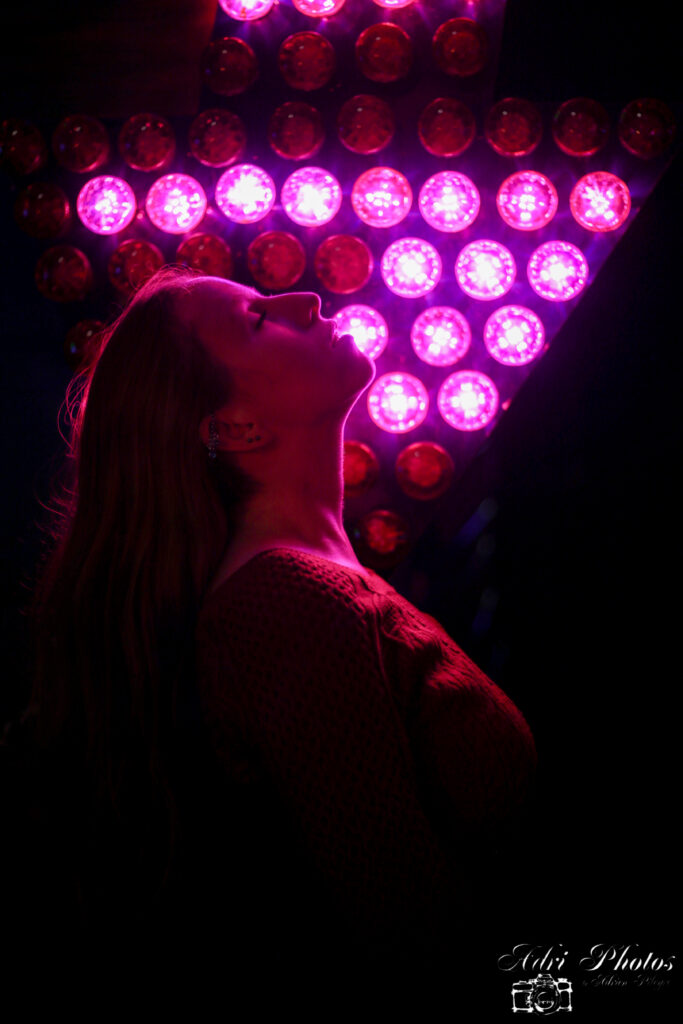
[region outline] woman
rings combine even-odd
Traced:
[[[491,882],[480,866],[520,819],[530,788],[535,756],[532,736],[519,712],[438,626],[358,561],[342,525],[342,436],[348,413],[374,377],[374,364],[320,315],[320,298],[307,293],[266,296],[233,282],[166,267],[142,287],[110,329],[75,385],[83,388],[73,422],[71,465],[56,542],[36,591],[32,613],[37,657],[32,702],[36,746],[54,784],[43,803],[77,807],[68,820],[84,827],[81,839],[63,841],[85,935],[108,933],[117,914],[125,926],[202,933],[203,916],[220,904],[233,951],[257,950],[280,962],[292,949],[367,962],[433,953],[478,909]]]

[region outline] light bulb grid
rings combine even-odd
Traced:
[[[433,368],[449,367],[473,352],[471,322],[475,329],[473,361],[476,367],[484,351],[503,367],[523,367],[544,350],[547,336],[541,318],[525,306],[524,290],[555,304],[576,297],[587,284],[589,269],[581,248],[559,238],[526,252],[526,275],[520,251],[506,227],[529,232],[548,226],[558,211],[557,191],[551,179],[537,170],[509,175],[497,191],[488,184],[479,190],[473,179],[452,170],[410,180],[396,168],[372,168],[358,176],[353,188],[346,174],[338,181],[333,161],[328,166],[299,168],[281,187],[279,210],[303,229],[327,225],[339,212],[354,213],[371,229],[396,227],[409,215],[414,194],[419,199],[409,219],[417,235],[424,220],[424,238],[402,237],[388,245],[382,233],[361,226],[358,232],[376,256],[384,286],[394,295],[414,300],[429,296],[435,304],[416,316],[413,310],[401,325],[404,339],[409,329],[413,355]],[[227,220],[253,227],[253,239],[265,229],[256,223],[275,210],[276,187],[267,172],[256,163],[227,170],[215,190],[216,206]],[[627,183],[604,170],[577,180],[565,209],[586,232],[614,231],[629,215],[631,204]],[[153,225],[169,234],[189,234],[200,224],[207,207],[202,186],[188,175],[170,174],[158,179],[140,201]],[[373,295],[362,293],[371,305],[357,303],[334,314],[341,333],[351,333],[357,346],[371,358],[377,360],[400,335],[390,336],[386,322],[372,306]],[[120,203],[126,217],[117,221],[117,196],[105,193],[98,206],[100,227],[81,218],[91,232],[106,234],[122,230],[136,214],[135,194],[131,204]],[[382,429],[398,432],[414,429],[410,413],[414,396],[406,382],[386,399],[395,423]],[[257,20],[279,5],[271,0],[219,0],[223,10],[238,21]],[[476,430],[468,409],[473,395],[490,410],[492,395],[480,377],[460,385],[466,423],[456,426],[460,430]],[[343,9],[343,0],[293,0],[295,8],[312,19],[323,19]],[[468,230],[483,212],[484,231],[491,227],[491,237],[476,239],[462,249],[442,236]],[[471,314],[483,302],[504,298],[515,284],[515,304],[494,311],[480,330],[486,312]],[[455,282],[471,301],[463,306],[468,316],[436,302],[452,300]],[[309,271],[320,234],[293,232],[305,247]],[[413,0],[373,0],[380,11],[407,7]],[[376,313],[382,324],[359,312],[347,324],[342,318],[352,308]],[[254,178],[234,181],[248,166]],[[571,229],[569,237],[582,238],[575,225],[565,218]],[[348,219],[337,230],[354,234]],[[374,92],[369,79],[358,92]],[[320,175],[297,183],[300,173]],[[556,329],[557,318],[547,320],[551,334]],[[493,228],[496,209],[503,223]],[[252,148],[249,156],[257,162],[260,154]],[[293,200],[287,188],[299,187]],[[438,396],[448,393],[442,380]],[[345,157],[342,141],[333,140]],[[436,311],[451,310],[439,320]],[[500,405],[495,397],[493,418]],[[266,150],[263,161],[273,156]],[[441,285],[434,298],[429,294]]]

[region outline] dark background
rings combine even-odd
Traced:
[[[526,874],[508,882],[521,887],[519,919],[492,922],[491,953],[518,942],[565,944],[577,957],[597,943],[634,944],[668,957],[678,946],[678,861],[674,840],[678,790],[679,592],[680,286],[680,157],[673,162],[524,387],[491,443],[466,473],[453,519],[428,529],[405,565],[387,579],[410,594],[422,583],[423,605],[522,709],[535,735],[539,754],[539,789]],[[60,312],[39,296],[32,282],[32,262],[12,222],[7,181],[2,181],[3,461],[5,479],[2,528],[4,682],[1,690],[0,719],[14,713],[25,701],[22,606],[41,537],[35,521],[61,448],[56,415],[71,374],[62,357],[63,327]],[[680,111],[679,30],[662,11],[634,17],[621,2],[550,4],[545,0],[509,2],[495,98],[513,94],[545,102],[585,94],[608,103],[654,95]],[[62,25],[41,4],[10,14],[2,117],[34,102],[58,104],[48,82],[49,62],[28,60],[33,45],[48,53],[50,36],[68,24],[74,29],[111,4],[64,4]],[[669,1019],[661,993],[593,991],[591,1005],[615,1017],[640,998],[649,1020]],[[575,1006],[580,975],[574,971]]]

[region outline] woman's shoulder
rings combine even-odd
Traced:
[[[212,634],[223,644],[227,625],[234,643],[253,641],[255,636],[305,634],[311,643],[326,644],[332,632],[343,635],[347,642],[361,634],[374,638],[373,644],[383,649],[390,645],[402,652],[401,657],[417,656],[423,648],[429,648],[432,657],[445,655],[454,642],[438,621],[419,609],[372,569],[342,565],[316,553],[279,546],[257,553],[208,594],[200,611],[199,627],[202,632]]]
[[[209,611],[214,607],[242,600],[249,596],[257,596],[262,600],[272,600],[282,611],[283,599],[322,598],[326,595],[343,599],[355,599],[366,593],[395,593],[394,589],[370,568],[338,562],[314,552],[290,547],[276,547],[258,552],[241,564],[230,574],[216,582],[204,600],[203,610]]]

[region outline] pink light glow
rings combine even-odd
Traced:
[[[558,198],[556,190],[550,179],[544,175],[534,171],[520,171],[508,177],[501,185],[497,195],[496,202],[499,213],[505,223],[516,229],[526,231],[539,229],[549,223],[555,215],[558,205]]]
[[[544,327],[539,317],[531,310],[522,306],[510,305],[499,308],[488,319],[484,327],[484,342],[487,350],[499,363],[512,366],[523,365],[530,362],[539,355],[543,348],[545,339]]]
[[[428,392],[420,380],[411,374],[400,372],[383,374],[372,386],[368,394],[367,402],[369,415],[375,424],[382,429],[389,432],[404,432],[414,429],[422,423],[427,415],[429,404]]]
[[[282,208],[294,222],[304,226],[319,226],[332,220],[339,210],[342,200],[342,191],[338,181],[329,171],[319,167],[305,167],[292,173],[285,181],[281,193]]]
[[[363,222],[375,227],[388,227],[397,224],[405,218],[412,204],[412,191],[409,183],[403,174],[389,167],[373,167],[361,174],[352,188],[351,201],[354,211]]]
[[[570,242],[552,241],[539,246],[532,254],[527,267],[527,274],[530,285],[538,295],[551,301],[566,301],[575,297],[585,286],[589,271],[587,262],[582,252]]]
[[[383,279],[388,288],[397,295],[409,298],[418,297],[426,294],[434,288],[440,279],[442,270],[441,260],[437,251],[430,243],[418,238],[402,238],[388,246],[383,255],[380,268]]]
[[[509,291],[515,279],[516,267],[514,259],[509,250],[499,243],[489,240],[478,240],[462,248],[455,265],[455,273],[458,283],[464,292],[474,298],[482,300],[489,300],[500,297]]]
[[[147,213],[154,226],[168,233],[179,234],[193,230],[203,219],[207,205],[205,193],[199,182],[190,176],[183,174],[169,174],[157,179],[149,190],[145,203]]]
[[[111,176],[99,176],[89,180],[80,191],[77,200],[77,212],[83,224],[92,232],[103,235],[116,233],[124,229],[132,220],[136,211],[136,201],[133,191],[126,181],[120,178]]]
[[[417,317],[411,329],[411,344],[418,357],[428,364],[439,366],[451,365],[463,357],[469,349],[471,341],[471,330],[465,317],[458,311],[450,307],[437,306],[428,308]]]
[[[423,185],[419,194],[418,204],[421,213],[426,222],[437,230],[451,232],[461,231],[473,223],[480,211],[480,197],[476,186],[466,175],[452,171],[444,171],[431,176]]]
[[[602,232],[614,230],[621,226],[628,217],[631,207],[630,193],[626,183],[615,175],[608,172],[598,171],[587,174],[576,183],[570,195],[570,209],[574,218],[582,227],[595,232]]]
[[[373,0],[379,6],[388,9],[395,9],[405,7],[414,2],[414,0]]]
[[[486,375],[478,371],[459,371],[446,378],[439,390],[437,398],[438,409],[445,421],[457,430],[469,431],[481,429],[491,422],[497,412],[499,401],[498,392],[492,380]]]
[[[264,17],[271,9],[275,0],[219,0],[220,5],[227,15],[237,20],[246,21],[253,20]]]
[[[365,355],[374,360],[380,356],[386,347],[388,340],[388,328],[386,322],[379,312],[371,307],[361,304],[357,304],[344,307],[332,316],[340,335],[351,334],[356,345]]]
[[[215,193],[216,203],[227,218],[238,223],[252,223],[263,219],[270,211],[275,203],[276,189],[272,178],[259,166],[248,164],[240,164],[224,172],[217,182]]]
[[[293,6],[306,16],[324,18],[336,13],[344,6],[345,0],[293,0]]]

